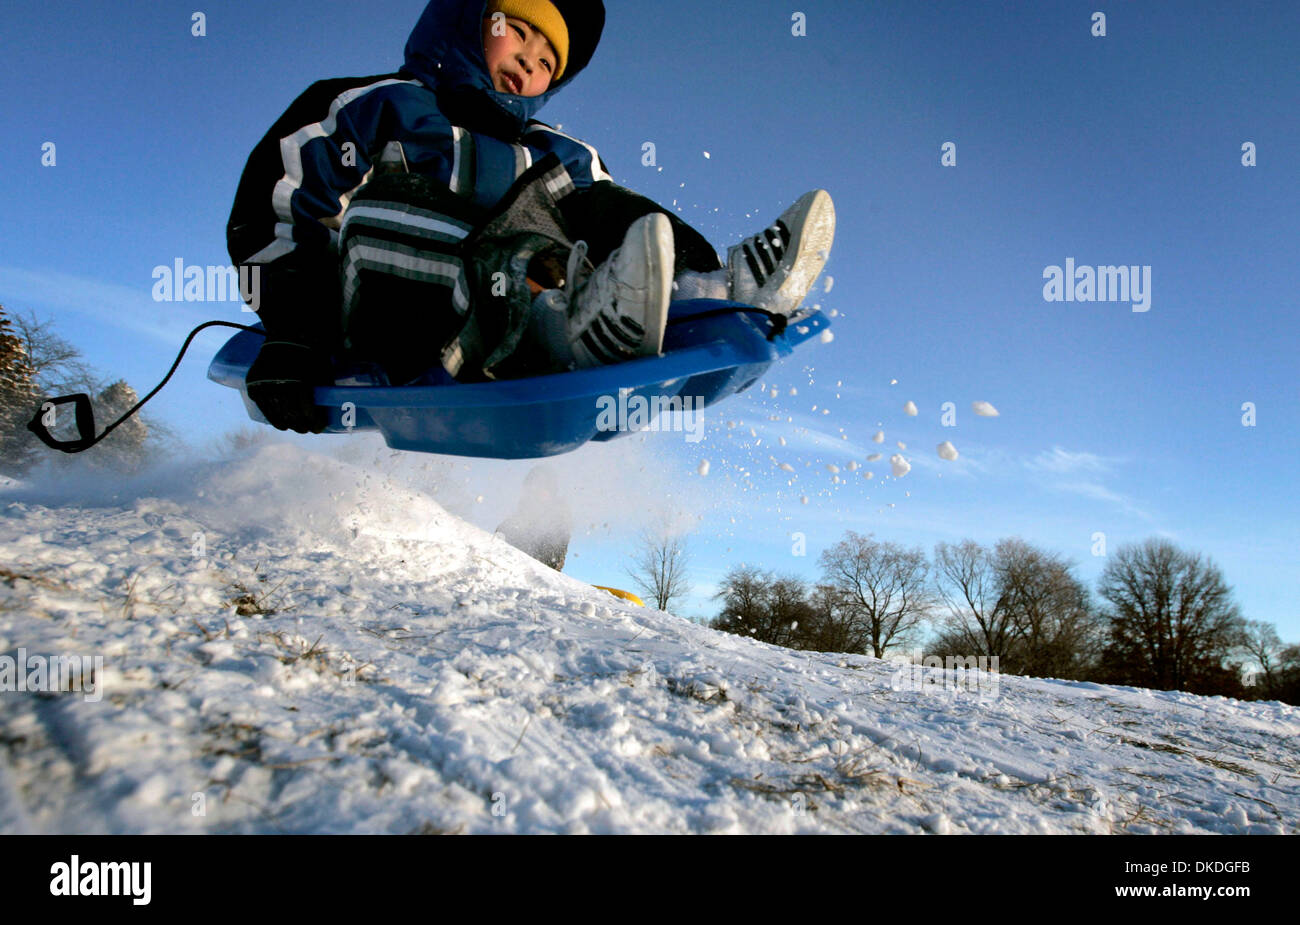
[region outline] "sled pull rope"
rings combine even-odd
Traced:
[[[27,426],[43,443],[52,448],[69,454],[81,452],[95,445],[135,413],[160,390],[165,386],[178,367],[193,339],[200,331],[213,326],[225,326],[265,336],[265,332],[261,329],[232,322],[214,320],[202,323],[192,330],[184,342],[172,366],[159,384],[116,420],[107,426],[101,434],[95,437],[93,409],[88,395],[82,393],[44,400]],[[59,440],[53,436],[43,421],[47,406],[73,403],[78,435],[77,439]]]
[[[667,324],[671,325],[689,322],[704,318],[736,313],[749,313],[758,314],[766,317],[772,326],[771,330],[767,335],[767,340],[771,342],[778,336],[784,333],[787,327],[788,319],[786,315],[755,307],[742,307],[738,306],[708,310],[682,317],[668,319]]]

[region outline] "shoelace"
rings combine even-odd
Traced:
[[[571,303],[578,287],[578,272],[582,262],[585,258],[589,248],[585,241],[579,240],[573,245],[566,264],[565,281],[563,290],[565,298]]]

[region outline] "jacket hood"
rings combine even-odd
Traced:
[[[602,0],[551,0],[565,18],[570,40],[569,59],[564,76],[536,98],[501,93],[492,86],[483,50],[482,24],[488,4],[487,0],[430,0],[406,43],[404,73],[415,76],[436,92],[449,117],[471,127],[485,127],[494,133],[518,135],[549,99],[573,80],[589,64],[603,31],[605,12]]]

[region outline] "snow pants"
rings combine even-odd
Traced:
[[[358,191],[345,211],[340,231],[342,298],[341,327],[345,359],[355,363],[379,365],[391,384],[446,381],[447,377],[469,382],[560,372],[548,350],[530,334],[533,283],[549,289],[561,285],[573,241],[586,241],[590,264],[597,265],[619,246],[630,223],[653,211],[667,215],[675,233],[675,272],[720,270],[717,253],[700,233],[651,200],[607,180],[576,190],[559,160],[553,156],[540,161],[519,178],[498,206],[485,211],[417,173],[388,173],[376,177]]]

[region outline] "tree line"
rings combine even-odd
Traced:
[[[932,554],[850,531],[819,558],[820,580],[813,581],[744,564],[732,567],[720,585],[721,610],[711,627],[794,649],[853,653],[875,656],[915,651],[942,658],[996,657],[1003,673],[1300,703],[1300,645],[1282,643],[1273,624],[1244,619],[1219,568],[1206,557],[1157,537],[1123,547],[1109,557],[1094,589],[1089,589],[1064,557],[1012,537],[987,546],[971,540],[937,544]]]

